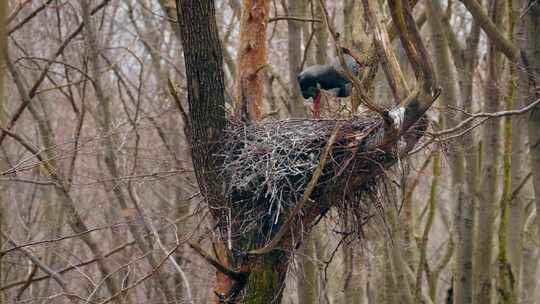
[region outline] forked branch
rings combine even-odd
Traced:
[[[388,1],[389,3],[392,18],[397,29],[401,42],[414,71],[418,82],[422,82],[424,86],[423,90],[430,93],[436,85],[435,76],[433,72],[433,67],[428,54],[416,25],[416,23],[412,15],[408,1],[397,0]]]
[[[407,99],[402,102],[403,112],[401,117],[399,134],[401,135],[411,127],[430,107],[440,94],[440,90],[437,86],[437,82],[433,70],[433,66],[430,60],[411,12],[410,4],[406,1],[398,0],[390,0],[389,5],[391,9],[392,19],[398,31],[399,36],[408,58],[414,69],[417,82],[416,89]]]
[[[369,24],[374,35],[374,40],[377,51],[382,59],[382,66],[394,98],[395,104],[400,104],[410,93],[402,71],[392,47],[391,40],[387,30],[382,23],[382,19],[378,10],[374,11],[373,7],[376,2],[369,0],[363,0],[364,11],[365,17]],[[399,33],[397,30],[396,22],[393,22],[393,31]]]
[[[364,86],[360,82],[357,77],[355,77],[350,69],[346,63],[345,65],[345,60],[343,56],[343,49],[340,45],[337,34],[332,27],[329,19],[329,15],[324,0],[319,0],[322,9],[325,22],[332,37],[336,51],[340,64],[343,68],[346,75],[351,81],[353,86],[357,92],[361,95],[363,102],[367,108],[377,113],[381,114],[386,111],[371,101],[371,99],[368,95],[364,93]],[[360,66],[361,63],[357,60],[355,56],[351,54],[351,55],[357,62]]]

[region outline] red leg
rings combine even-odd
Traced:
[[[314,118],[320,118],[320,109],[321,105],[320,101],[321,97],[321,94],[319,93],[314,97],[313,106],[313,114]]]

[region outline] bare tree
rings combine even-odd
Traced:
[[[538,97],[538,4],[534,1],[430,1],[416,5],[419,1],[378,1],[140,0],[109,1],[3,0],[5,35],[0,91],[0,297],[6,303],[130,303],[134,302],[231,303],[474,303],[481,301],[508,303],[536,303],[539,234],[536,156]],[[322,91],[324,119],[310,119],[297,84],[297,74],[314,64],[327,64],[331,56],[342,65],[344,47],[355,54],[360,72],[356,78],[344,69],[354,90],[349,98],[335,98],[333,91]],[[440,102],[431,105],[440,92]]]
[[[230,198],[220,197],[220,178],[215,175],[218,163],[211,157],[214,145],[219,140],[218,136],[223,128],[224,114],[221,108],[223,76],[221,56],[213,56],[209,54],[220,54],[214,17],[214,5],[209,1],[201,2],[179,1],[177,5],[179,17],[182,27],[183,44],[192,46],[185,53],[191,120],[193,131],[194,165],[201,189],[205,196],[211,209],[221,235],[239,235],[237,231],[227,227],[227,202]],[[292,248],[294,244],[291,238],[283,235],[299,230],[290,228],[292,224],[306,226],[320,214],[321,208],[305,207],[303,221],[299,222],[295,220],[298,213],[304,206],[316,185],[327,158],[337,137],[341,124],[337,124],[328,139],[320,156],[320,162],[304,191],[303,198],[297,202],[284,223],[277,227],[278,230],[262,248],[252,248],[260,243],[253,237],[245,233],[233,242],[222,238],[222,248],[217,248],[218,260],[212,263],[221,272],[218,277],[217,301],[234,302],[243,289],[245,302],[275,301],[281,298],[281,285],[286,273],[289,253],[275,248]],[[377,140],[375,145],[392,145],[402,136],[408,137],[410,148],[418,138],[407,133],[436,99],[436,83],[428,57],[411,14],[408,4],[397,1],[390,3],[392,15],[402,42],[410,60],[415,63],[417,80],[417,89],[405,103],[399,107],[393,119],[388,117],[394,129],[384,135],[381,141]],[[241,209],[229,207],[231,222],[245,217]],[[355,182],[349,183],[350,190],[361,186],[368,178],[360,176]],[[387,165],[391,165],[397,159],[393,156]],[[233,252],[246,249],[250,251],[238,254]],[[228,280],[219,280],[224,275],[228,276]],[[238,224],[232,224],[233,229],[239,229]],[[325,18],[328,23],[328,15],[325,9]],[[199,35],[196,40],[194,33],[204,33]],[[208,120],[208,115],[218,117]],[[389,77],[393,80],[394,74],[389,73]],[[367,11],[371,10],[366,1]],[[404,7],[403,12],[397,7]],[[201,254],[208,258],[207,254]]]

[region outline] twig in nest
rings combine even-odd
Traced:
[[[305,205],[316,186],[326,164],[328,157],[332,150],[332,147],[338,136],[342,123],[338,123],[335,127],[333,132],[322,153],[319,160],[319,163],[308,184],[305,190],[302,198],[295,206],[290,215],[271,241],[267,245],[262,248],[247,252],[251,255],[260,255],[268,253],[275,248],[283,236],[289,229],[294,219],[299,212]]]

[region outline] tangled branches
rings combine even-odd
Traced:
[[[364,194],[373,192],[376,177],[414,145],[425,129],[425,123],[420,122],[395,144],[386,144],[389,131],[389,126],[379,114],[368,112],[347,120],[292,120],[251,124],[233,123],[226,129],[221,147],[216,156],[220,158],[222,163],[221,172],[225,185],[225,196],[228,200],[230,210],[228,218],[222,219],[220,225],[229,243],[235,243],[234,247],[244,251],[265,246],[290,215],[297,216],[291,212],[303,196],[310,181],[320,162],[320,156],[335,129],[339,128],[335,142],[331,142],[332,148],[314,188],[308,193],[309,201],[307,205],[298,215],[300,219],[313,219],[314,215],[324,214],[331,206],[351,206],[357,210],[364,210],[360,198]],[[237,235],[231,235],[232,230]],[[369,216],[365,214],[359,217]]]

